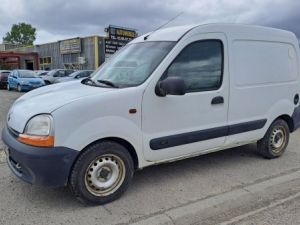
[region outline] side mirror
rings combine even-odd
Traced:
[[[167,77],[166,79],[158,82],[155,89],[155,92],[158,96],[163,97],[167,95],[184,95],[186,92],[186,86],[184,80],[180,77]]]

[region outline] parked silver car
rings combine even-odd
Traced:
[[[49,74],[49,71],[43,70],[35,70],[34,72],[40,77],[47,75],[48,72]]]
[[[59,83],[64,82],[73,81],[77,79],[80,79],[85,78],[91,75],[94,71],[95,70],[79,70],[81,71],[76,71],[68,76],[66,77],[64,77],[56,79],[54,83]]]
[[[68,69],[55,69],[50,71],[44,76],[42,76],[42,79],[45,81],[46,85],[52,84],[58,79],[64,77],[66,77],[75,71],[76,70]]]

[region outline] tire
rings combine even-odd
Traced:
[[[17,88],[18,93],[19,92],[22,92],[22,88],[18,83]]]
[[[288,125],[284,120],[280,119],[274,121],[271,125],[264,137],[264,138],[259,141],[258,142],[258,149],[261,154],[266,158],[271,159],[279,157],[284,153],[289,142],[290,132]]]
[[[101,205],[116,200],[124,193],[131,183],[134,171],[133,161],[127,149],[123,146],[115,142],[107,141],[102,141],[94,144],[87,148],[79,157],[75,163],[70,174],[68,186],[77,199],[86,204],[91,205]]]
[[[50,81],[46,80],[44,81],[45,83],[45,85],[50,85],[51,84]]]

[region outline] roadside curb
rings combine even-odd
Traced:
[[[244,218],[243,215],[247,216],[252,211],[261,211],[272,207],[278,203],[279,204],[284,201],[288,201],[294,197],[292,196],[299,197],[300,189],[300,170],[294,172],[266,180],[230,191],[185,205],[170,209],[155,215],[140,220],[131,224],[138,225],[146,225],[155,224],[159,225],[196,224],[213,224],[222,223],[230,224],[233,218]],[[290,190],[288,191],[284,191],[282,190]]]

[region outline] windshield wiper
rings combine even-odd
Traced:
[[[109,86],[116,88],[120,87],[119,86],[112,82],[108,80],[97,80],[97,82],[102,83]]]
[[[86,78],[81,81],[81,83],[86,84],[89,82],[93,85],[96,86],[96,85],[95,81],[88,77]]]

